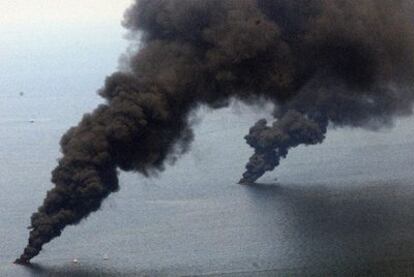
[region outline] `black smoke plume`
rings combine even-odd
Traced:
[[[189,113],[197,106],[223,107],[231,97],[250,104],[260,98],[276,103],[275,122],[269,127],[262,119],[253,127],[245,140],[256,150],[246,167],[241,183],[254,182],[267,171],[274,169],[287,154],[290,148],[303,144],[314,144],[323,142],[328,125],[360,127],[375,129],[392,123],[394,117],[411,114],[413,99],[414,48],[413,5],[409,0],[138,0],[125,14],[124,24],[131,32],[131,39],[138,40],[139,49],[129,59],[125,70],[108,77],[105,86],[99,92],[107,101],[90,114],[86,114],[78,126],[69,130],[61,140],[62,157],[52,175],[53,189],[48,192],[43,204],[32,216],[29,243],[17,263],[27,263],[38,254],[45,243],[60,235],[65,226],[76,224],[100,207],[102,202],[110,193],[118,190],[117,169],[135,171],[148,175],[163,170],[165,161],[176,158],[189,149],[193,136],[188,119]]]

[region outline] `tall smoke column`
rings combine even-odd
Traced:
[[[249,184],[254,182],[266,172],[272,170],[279,165],[281,158],[285,158],[290,148],[303,144],[308,145],[320,143],[325,139],[326,125],[321,126],[317,123],[307,118],[302,114],[294,110],[290,110],[277,121],[275,121],[271,127],[267,127],[267,121],[263,119],[259,121],[251,128],[249,133],[245,138],[248,144],[255,149],[255,153],[250,159],[246,167],[247,171],[243,174],[243,178],[238,182],[241,184]]]
[[[102,202],[110,193],[118,190],[118,169],[139,172],[147,176],[163,170],[165,161],[173,161],[188,150],[193,137],[187,115],[197,106],[223,107],[231,97],[249,103],[263,98],[276,104],[275,123],[269,128],[263,120],[256,124],[247,137],[248,143],[255,148],[255,156],[250,161],[244,176],[246,181],[253,182],[266,171],[273,169],[290,148],[302,144],[314,144],[323,141],[328,125],[376,128],[391,123],[394,117],[411,114],[413,101],[414,37],[412,25],[413,7],[409,0],[205,0],[139,0],[126,12],[124,24],[131,32],[131,38],[140,37],[140,49],[129,58],[125,70],[108,77],[105,86],[99,92],[107,101],[91,113],[84,116],[79,125],[70,129],[61,140],[62,157],[52,175],[53,188],[47,194],[43,204],[31,218],[31,230],[28,244],[17,263],[26,264],[41,251],[43,245],[59,235],[66,226],[78,223],[100,207]]]

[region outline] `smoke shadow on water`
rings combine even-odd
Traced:
[[[138,272],[128,272],[120,271],[99,265],[85,264],[85,263],[73,265],[51,266],[34,263],[29,265],[22,268],[25,272],[24,276],[42,277],[51,276],[70,277],[74,276],[79,277],[106,277],[121,276],[126,277],[131,276],[163,276],[167,274],[167,271],[163,272],[161,269],[160,271],[154,270],[145,270]]]
[[[324,269],[342,272],[356,272],[365,268],[379,272],[389,272],[390,268],[395,268],[396,262],[400,271],[409,266],[409,272],[414,273],[412,263],[401,265],[402,262],[412,261],[414,257],[414,216],[412,212],[414,208],[414,186],[408,183],[391,182],[376,182],[365,184],[286,184],[282,183],[268,184],[261,183],[245,187],[250,206],[258,215],[255,219],[257,224],[263,228],[261,235],[265,234],[267,240],[277,241],[278,249],[271,250],[266,254],[275,256],[273,268],[313,268],[317,272]]]
[[[94,272],[90,270],[84,268],[80,269],[79,268],[75,269],[71,269],[67,266],[59,268],[54,267],[54,268],[43,265],[36,263],[32,263],[23,267],[22,267],[26,272],[27,275],[32,276],[90,276],[94,277],[95,276],[105,276],[107,275],[102,275],[102,272]]]

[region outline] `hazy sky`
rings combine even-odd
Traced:
[[[0,19],[0,26],[4,27],[16,25],[29,24],[39,25],[50,24],[98,24],[116,20],[121,21],[124,10],[128,7],[132,0],[0,0],[0,9],[2,12]]]
[[[128,43],[123,36],[126,31],[120,24],[125,10],[131,4],[133,0],[0,0],[0,9],[2,14],[0,18],[0,97],[6,95],[14,95],[20,91],[24,91],[29,95],[40,95],[87,92],[94,93],[103,83],[104,78],[116,69],[119,56],[126,51]]]

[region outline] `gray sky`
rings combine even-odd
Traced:
[[[98,24],[119,19],[120,22],[124,11],[133,0],[44,0],[0,0],[0,9],[2,12],[0,19],[0,25],[2,28],[15,25],[26,25],[65,24]]]
[[[0,17],[0,35],[1,39],[0,50],[0,97],[7,95],[13,95],[22,90],[32,95],[61,94],[79,92],[89,92],[94,93],[103,83],[105,77],[115,70],[118,63],[118,57],[126,50],[128,43],[124,38],[125,30],[120,24],[125,10],[131,4],[133,0],[0,0],[0,9],[3,13]]]

